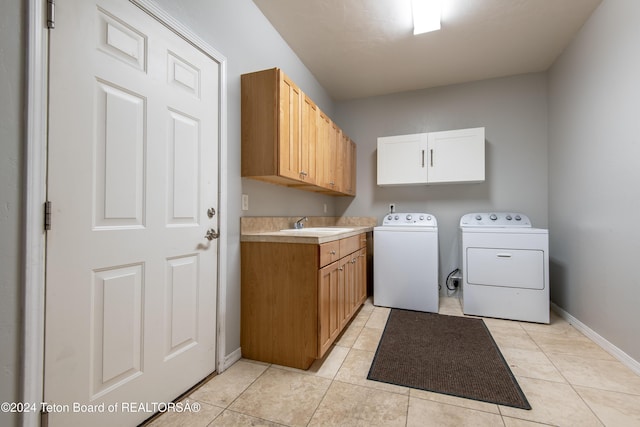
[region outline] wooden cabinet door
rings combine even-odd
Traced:
[[[359,305],[357,299],[358,275],[357,267],[357,263],[358,251],[349,256],[349,267],[347,287],[349,296],[348,299],[348,317],[350,318],[354,314],[356,310]]]
[[[356,283],[355,287],[356,295],[356,308],[360,306],[366,300],[367,294],[367,276],[366,253],[366,247],[359,250],[357,255],[356,268]]]
[[[341,320],[339,314],[340,291],[339,280],[339,262],[335,262],[319,270],[318,287],[319,296],[318,301],[319,326],[318,347],[318,358],[323,357],[341,330]]]
[[[343,145],[341,150],[343,157],[342,175],[343,177],[343,192],[348,195],[355,195],[355,191],[356,157],[355,159],[356,151],[356,144],[347,136],[343,134]]]
[[[348,308],[347,304],[348,298],[347,284],[348,278],[348,266],[347,257],[343,257],[338,262],[338,308],[337,306],[338,314],[339,327],[341,331],[346,325],[348,321]]]
[[[341,292],[339,292],[339,296],[343,298],[339,305],[339,309],[341,329],[346,326],[355,310],[355,290],[356,278],[355,253],[341,259],[340,262],[341,265],[339,269],[340,275],[339,274]]]
[[[340,189],[341,180],[338,175],[339,172],[338,167],[338,154],[341,143],[341,137],[342,133],[339,127],[334,123],[330,121],[329,138],[329,143],[327,148],[325,151],[324,162],[325,178],[324,187],[330,190],[339,191]]]
[[[279,124],[278,151],[279,173],[281,176],[299,180],[300,176],[301,115],[302,92],[289,78],[280,72],[280,85],[279,101],[280,105],[279,114]]]
[[[330,145],[330,139],[331,121],[329,117],[320,110],[319,109],[318,120],[318,131],[316,153],[316,184],[321,187],[327,188],[328,179],[327,178],[326,162],[328,162]]]
[[[319,115],[317,107],[310,98],[304,95],[304,101],[302,105],[302,135],[300,147],[300,179],[305,182],[313,184],[317,182],[317,174],[316,159],[318,147],[319,123]]]

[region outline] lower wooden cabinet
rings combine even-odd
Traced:
[[[320,245],[305,244],[257,242],[241,242],[242,267],[241,310],[241,344],[243,357],[307,370],[314,360],[323,356],[366,299],[366,234],[359,235]]]
[[[320,271],[318,283],[319,289],[319,357],[323,356],[365,300],[366,296],[366,247],[342,258],[338,261],[324,267]]]

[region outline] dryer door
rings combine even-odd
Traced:
[[[544,289],[545,280],[544,275],[544,252],[540,250],[468,247],[466,257],[467,263],[466,267],[467,281],[469,285],[478,285],[530,289]]]

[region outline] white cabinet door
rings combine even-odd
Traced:
[[[382,185],[427,184],[427,133],[418,134],[383,137],[378,138],[377,171],[377,184]]]
[[[485,180],[485,167],[484,128],[466,129],[396,136],[382,137],[378,138],[377,175],[377,184],[381,186],[390,185],[409,185],[466,182],[480,182]]]
[[[480,182],[485,180],[485,169],[484,128],[467,129],[438,132],[432,132],[428,134],[428,183],[463,182]]]

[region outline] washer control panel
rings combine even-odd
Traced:
[[[382,226],[411,226],[434,227],[438,226],[435,216],[427,213],[388,213],[383,219]]]
[[[531,221],[525,214],[512,212],[490,212],[488,213],[471,213],[463,215],[460,221],[460,227],[531,227]]]

